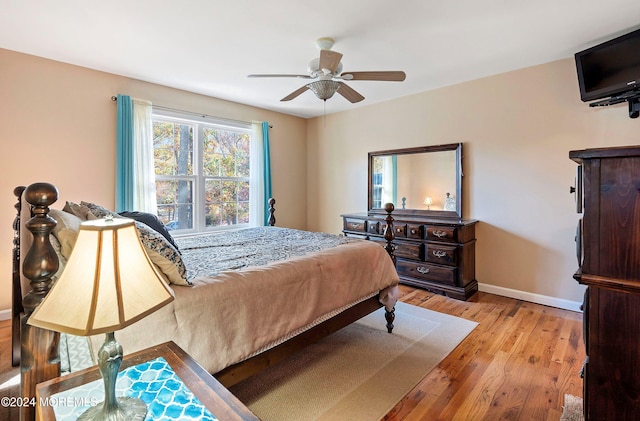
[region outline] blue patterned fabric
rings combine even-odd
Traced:
[[[116,396],[127,396],[141,399],[148,406],[146,421],[170,421],[174,420],[189,421],[216,421],[218,418],[208,410],[179,377],[164,358],[159,358],[125,369],[118,373],[116,384]],[[90,404],[76,407],[64,405],[53,405],[56,420],[74,420],[93,404],[98,404],[104,400],[104,388],[103,379],[99,380],[53,395],[51,402],[65,403],[70,402],[78,402],[75,398],[82,397],[82,403]]]

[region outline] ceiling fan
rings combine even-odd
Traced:
[[[308,74],[251,74],[247,76],[251,78],[274,77],[291,77],[316,80],[303,86],[281,99],[281,101],[290,101],[306,91],[311,90],[320,99],[325,101],[330,98],[337,92],[353,104],[362,101],[365,97],[343,82],[352,80],[381,81],[404,81],[407,75],[402,71],[376,71],[342,72],[341,53],[331,50],[334,44],[334,39],[326,37],[316,40],[316,45],[320,52],[319,58],[312,59],[308,66]]]

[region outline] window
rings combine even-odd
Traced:
[[[249,126],[222,124],[161,114],[153,114],[153,138],[155,177],[158,216],[169,230],[181,232],[198,232],[217,229],[236,228],[249,225],[250,170],[251,130]]]

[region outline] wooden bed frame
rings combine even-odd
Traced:
[[[51,285],[51,279],[58,269],[58,259],[48,238],[57,222],[48,215],[50,206],[58,199],[57,187],[48,183],[35,183],[26,188],[22,186],[14,188],[14,194],[17,198],[16,208],[17,212],[14,222],[12,296],[13,300],[12,317],[12,364],[21,366],[21,378],[20,397],[36,397],[35,388],[38,383],[60,376],[59,344],[60,333],[32,326],[26,323],[30,315],[47,294]],[[214,375],[221,383],[227,387],[247,378],[328,335],[358,320],[368,314],[382,307],[378,300],[378,296],[374,296],[342,312],[330,319],[294,337],[279,345],[251,358],[226,368]],[[33,242],[23,261],[22,273],[30,282],[30,291],[22,298],[20,275],[20,254],[21,198],[23,194],[26,201],[31,207],[31,219],[24,224],[33,235]],[[394,209],[392,204],[385,205],[387,229],[385,233],[386,249],[395,264],[393,218],[391,214]],[[35,406],[23,406],[20,410],[20,420],[35,420]],[[275,199],[269,199],[269,225],[275,225]],[[387,330],[391,333],[395,316],[393,309],[386,312]]]

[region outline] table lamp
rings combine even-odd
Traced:
[[[106,338],[98,353],[98,365],[104,381],[105,400],[98,405],[90,408],[81,415],[80,420],[143,420],[148,412],[145,403],[137,398],[115,396],[116,377],[123,359],[122,347],[116,340],[113,332],[123,328],[145,317],[173,300],[173,292],[156,271],[143,248],[132,219],[120,218],[109,218],[83,222],[80,227],[73,251],[60,277],[43,300],[29,318],[28,323],[38,327],[80,336],[86,336],[105,333]]]
[[[424,205],[426,205],[428,210],[430,210],[430,206],[434,203],[433,202],[431,198],[431,197],[427,196],[424,201]]]

